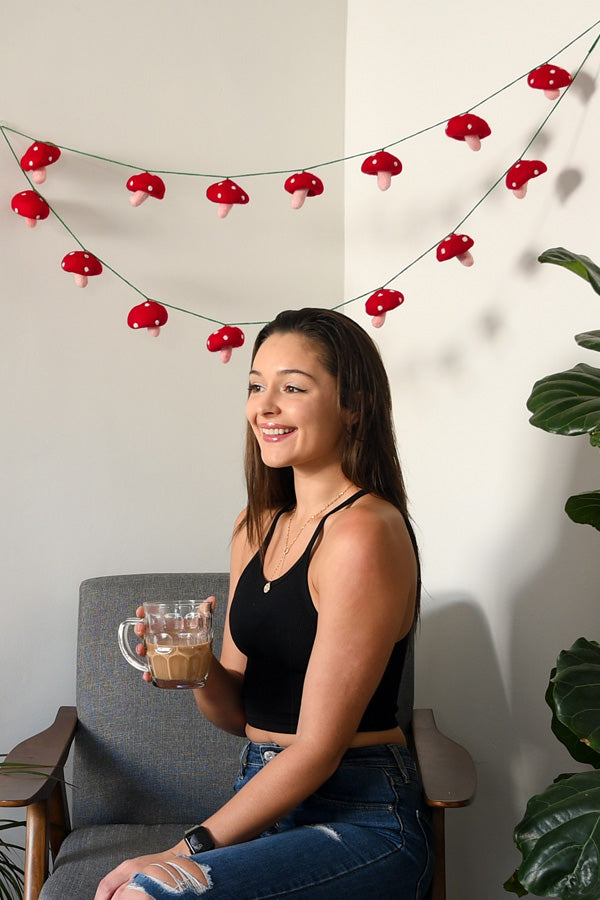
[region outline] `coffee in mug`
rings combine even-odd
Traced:
[[[152,683],[158,687],[170,689],[203,687],[207,680],[212,654],[213,625],[212,618],[212,605],[210,601],[198,602],[189,600],[153,602],[143,602],[144,618],[128,618],[119,625],[118,641],[121,652],[129,664],[142,672],[150,672]],[[129,630],[141,622],[145,625],[144,642],[146,653],[145,657],[138,656],[129,644]]]

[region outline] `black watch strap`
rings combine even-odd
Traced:
[[[203,825],[197,825],[187,830],[184,835],[184,839],[192,855],[197,854],[211,850],[215,848],[215,844],[208,830]]]

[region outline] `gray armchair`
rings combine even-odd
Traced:
[[[142,683],[138,674],[124,663],[116,643],[117,624],[145,600],[216,595],[215,651],[219,653],[228,588],[228,575],[219,573],[129,575],[94,578],[81,583],[77,659],[77,707],[61,707],[52,726],[15,747],[6,759],[43,770],[46,775],[0,774],[0,807],[27,807],[25,900],[90,900],[101,877],[125,858],[160,851],[178,842],[185,828],[205,818],[229,797],[244,740],[222,733],[198,713],[191,692],[160,691]],[[469,753],[437,731],[431,710],[412,710],[412,679],[408,679],[399,702],[399,722],[410,731],[434,819],[436,839],[435,874],[429,900],[444,900],[444,808],[469,804],[475,792],[475,772]],[[69,815],[63,770],[72,744],[73,750],[72,796]]]

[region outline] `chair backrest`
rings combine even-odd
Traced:
[[[72,819],[74,826],[117,823],[194,823],[205,818],[229,798],[244,740],[219,731],[198,712],[192,692],[162,690],[142,682],[141,675],[124,661],[117,644],[117,627],[122,619],[132,616],[142,601],[157,601],[164,598],[205,598],[214,594],[217,598],[215,614],[215,652],[220,653],[229,582],[228,574],[210,574],[159,574],[98,577],[83,582],[80,589],[77,665],[77,705],[79,721],[74,754]]]
[[[129,666],[120,654],[116,639],[118,624],[145,601],[216,596],[214,653],[220,652],[230,577],[224,573],[179,573],[95,577],[83,582],[80,588],[77,664],[77,705],[79,721],[74,753],[72,818],[74,826],[120,823],[191,823],[203,820],[229,798],[244,740],[215,729],[197,710],[192,692],[161,690],[142,682],[140,673]],[[405,730],[410,726],[413,703],[413,655],[410,647],[398,703],[398,721]]]

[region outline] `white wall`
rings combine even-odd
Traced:
[[[435,708],[439,725],[470,748],[478,766],[479,792],[473,807],[447,814],[449,897],[473,900],[502,898],[502,884],[520,860],[512,845],[512,830],[529,796],[575,765],[551,733],[544,693],[557,653],[581,635],[598,638],[597,532],[571,523],[561,509],[569,494],[598,487],[597,455],[586,441],[550,436],[528,424],[526,401],[535,379],[585,360],[597,366],[597,357],[573,343],[573,334],[599,326],[598,296],[572,274],[534,262],[544,248],[562,245],[600,260],[596,199],[600,189],[597,150],[600,134],[597,77],[600,66],[600,46],[527,155],[545,160],[549,170],[520,202],[501,184],[460,230],[473,236],[475,265],[470,270],[453,261],[440,264],[432,252],[389,286],[405,293],[405,302],[376,334],[392,380],[397,430],[414,515],[423,551],[425,596],[417,666],[417,702]],[[596,2],[540,5],[509,0],[500,7],[468,0],[445,4],[350,0],[348,7],[346,154],[369,151],[442,121],[441,127],[391,148],[405,165],[386,194],[360,172],[360,160],[346,167],[346,298],[377,288],[449,233],[519,155],[552,105],[522,82],[475,111],[489,121],[493,131],[478,154],[444,136],[445,122],[545,60],[599,18]],[[561,55],[559,64],[573,71],[593,43],[599,28]],[[369,327],[361,300],[345,309]]]
[[[0,357],[2,384],[0,595],[4,652],[0,696],[0,751],[50,723],[58,703],[73,703],[77,589],[82,578],[119,572],[221,570],[227,567],[232,523],[244,500],[241,460],[249,351],[259,327],[246,327],[246,346],[225,366],[204,348],[208,335],[219,326],[175,311],[157,340],[126,327],[127,312],[143,299],[108,270],[82,291],[61,269],[62,256],[77,245],[55,217],[30,230],[9,208],[12,195],[29,186],[4,141],[0,139],[2,318]],[[322,24],[312,34],[294,33],[296,6],[291,0],[217,3],[192,0],[83,3],[59,0],[51,6],[5,8],[0,37],[4,124],[38,138],[147,168],[225,174],[287,169],[343,155],[346,3],[304,3],[303,15]],[[167,197],[132,209],[125,184],[130,169],[65,152],[41,189],[64,221],[87,247],[148,296],[227,322],[267,321],[282,308],[325,304],[343,291],[343,171],[327,171],[325,195],[296,213],[282,187],[285,176],[240,179],[252,197],[249,205],[220,220],[204,193],[211,180],[166,175]],[[19,158],[30,141],[12,137]]]

